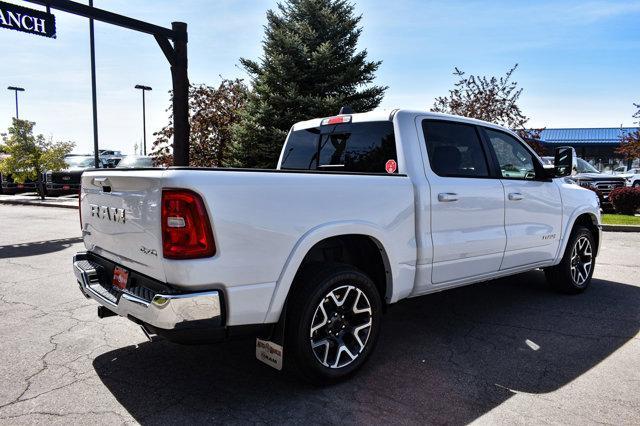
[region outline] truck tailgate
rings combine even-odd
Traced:
[[[108,170],[85,172],[82,177],[82,184],[80,204],[83,235],[86,248],[97,254],[138,272],[165,282],[165,276],[162,263],[161,206],[163,170]]]

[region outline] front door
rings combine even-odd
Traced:
[[[425,119],[421,123],[427,150],[428,160],[425,165],[425,171],[430,186],[431,210],[431,236],[433,245],[432,284],[443,286],[469,278],[493,273],[499,270],[505,248],[506,238],[504,225],[505,203],[502,182],[491,175],[487,154],[488,147],[484,146],[476,126],[460,122],[431,119]]]
[[[500,269],[502,270],[549,261],[555,258],[560,240],[562,207],[559,188],[556,184],[542,175],[542,165],[530,150],[520,141],[508,133],[488,128],[482,128],[500,170],[505,199],[505,226],[507,242],[504,258]]]

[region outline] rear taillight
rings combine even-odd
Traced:
[[[165,258],[174,259],[191,259],[209,257],[214,256],[216,249],[208,215],[201,197],[192,191],[177,189],[164,189],[162,195],[162,226],[163,254]]]

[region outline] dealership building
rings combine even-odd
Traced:
[[[625,165],[635,167],[640,166],[640,159],[636,159],[632,161],[625,160],[620,154],[616,154],[615,151],[619,146],[622,137],[639,130],[637,127],[618,127],[616,128],[547,128],[541,132],[541,141],[549,153],[552,153],[554,148],[561,146],[570,146],[574,147],[578,156],[584,159],[602,171],[609,171],[619,166]]]

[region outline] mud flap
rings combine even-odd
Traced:
[[[261,338],[256,338],[256,358],[260,361],[278,370],[282,370],[283,364],[283,347],[273,342],[260,339]]]
[[[283,367],[284,350],[283,352],[284,340],[284,334],[286,315],[286,304],[282,311],[280,319],[272,328],[269,336],[265,336],[256,338],[256,358],[267,365],[281,371]]]

